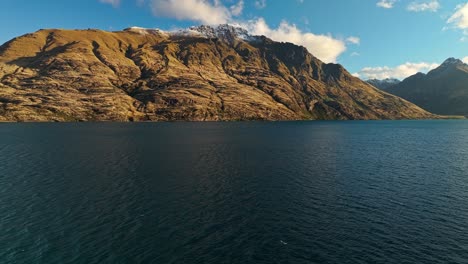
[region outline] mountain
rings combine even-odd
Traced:
[[[461,115],[468,116],[468,65],[457,59],[453,58],[449,58],[441,65],[427,74],[419,73],[408,78],[386,90],[388,92],[406,99],[431,112],[442,115]]]
[[[215,27],[203,26],[172,32],[134,27],[119,32],[109,32],[98,30],[42,30],[13,39],[0,47],[0,121],[71,121],[110,120],[114,121],[223,120],[300,120],[323,119],[401,119],[430,118],[434,116],[409,102],[381,91],[353,76],[340,65],[323,63],[308,52],[305,48],[288,43],[279,43],[262,36],[252,36],[243,29],[227,25]]]
[[[382,80],[376,79],[371,79],[367,80],[367,82],[375,87],[380,89],[382,90],[386,90],[392,86],[393,86],[400,83],[401,81],[397,79],[393,78],[387,78]]]

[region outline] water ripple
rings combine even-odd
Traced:
[[[292,263],[468,263],[468,121],[387,121],[381,122],[297,122],[275,123],[180,123],[158,124],[0,124],[0,263]]]

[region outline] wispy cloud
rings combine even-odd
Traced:
[[[111,4],[114,7],[116,7],[120,5],[120,0],[99,0],[99,2],[107,4]]]
[[[234,15],[231,10],[217,1],[212,2],[203,0],[155,0],[151,1],[151,10],[155,16],[174,18],[180,20],[188,20],[200,22],[206,24],[219,24],[226,23],[232,19],[232,15]]]
[[[360,38],[352,36],[350,38],[349,36],[346,40],[347,42],[352,44],[359,45],[361,40],[360,39]]]
[[[266,0],[256,0],[255,3],[255,7],[258,9],[264,9],[267,5],[267,4]]]
[[[468,64],[468,56],[467,56],[462,59],[462,61],[467,64]]]
[[[460,5],[458,5],[455,11],[455,12],[447,21],[448,24],[451,24],[458,28],[463,29],[468,29],[468,1],[467,3]]]
[[[389,67],[385,66],[381,67],[368,67],[364,68],[357,73],[355,75],[360,77],[364,79],[381,79],[392,78],[403,79],[415,74],[419,72],[423,72],[425,73],[433,69],[437,68],[440,64],[436,63],[429,63],[425,62],[415,63],[408,62],[394,67]]]
[[[413,12],[425,12],[423,11],[435,12],[440,9],[441,6],[438,0],[434,0],[430,1],[418,1],[412,2],[407,6],[407,10]]]
[[[380,0],[377,4],[378,7],[389,9],[393,8],[395,3],[396,3],[397,0]]]
[[[240,0],[237,4],[231,6],[230,8],[232,15],[236,16],[240,16],[242,14],[244,6],[244,0]]]
[[[468,2],[464,4],[462,4],[457,6],[454,13],[450,16],[446,23],[450,25],[449,27],[451,27],[462,30],[462,31],[464,35],[461,39],[462,42],[465,42],[467,40],[468,32]]]

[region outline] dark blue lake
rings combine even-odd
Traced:
[[[0,124],[0,263],[154,263],[158,264],[225,263],[468,263],[468,121],[396,121],[237,123],[153,123],[131,124],[97,123],[55,124]]]

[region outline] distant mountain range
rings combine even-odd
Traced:
[[[453,58],[449,58],[437,68],[426,74],[420,73],[409,77],[401,82],[386,88],[385,91],[403,98],[417,105],[430,112],[441,115],[461,115],[468,116],[468,65],[457,59]]]
[[[380,89],[382,90],[386,90],[390,87],[400,83],[401,81],[397,79],[393,78],[388,78],[386,79],[381,80],[375,79],[371,79],[367,80],[367,82],[375,87]]]
[[[172,32],[133,27],[119,32],[108,32],[100,30],[42,30],[13,39],[0,47],[0,121],[162,121],[177,120],[201,121],[212,120],[292,120],[335,119],[400,119],[431,118],[436,117],[408,101],[381,91],[353,76],[340,65],[323,63],[302,47],[289,43],[276,42],[263,36],[253,36],[243,29],[227,25],[215,27],[203,26]]]

